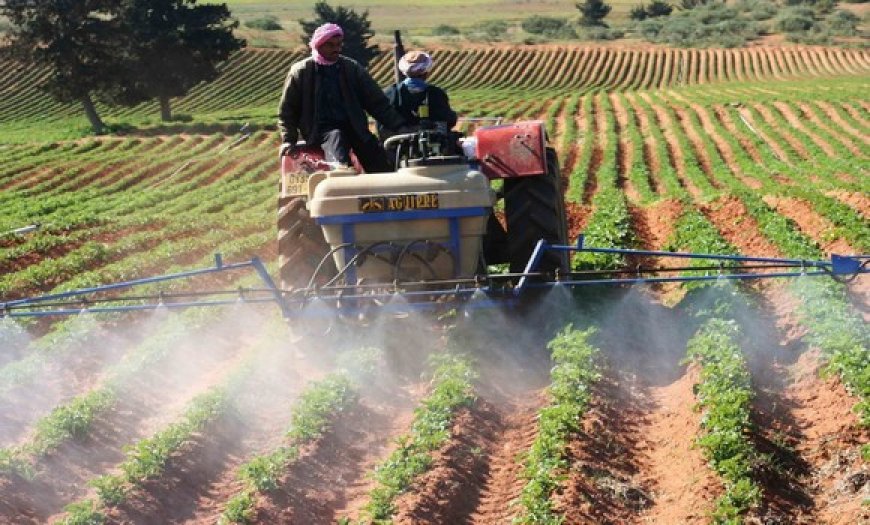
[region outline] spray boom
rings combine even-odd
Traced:
[[[542,240],[538,242],[523,272],[480,275],[472,279],[401,281],[397,278],[391,283],[363,284],[342,284],[335,278],[326,286],[316,287],[313,276],[308,287],[291,290],[279,289],[260,260],[256,257],[246,262],[225,264],[220,254],[215,254],[215,263],[212,267],[21,299],[0,303],[0,317],[37,317],[91,313],[151,310],[163,307],[174,309],[234,304],[241,300],[250,303],[277,303],[285,318],[304,317],[315,312],[323,316],[324,308],[308,308],[314,301],[334,305],[328,311],[345,314],[367,310],[373,306],[389,309],[395,298],[402,297],[403,308],[428,309],[485,295],[488,301],[476,301],[477,305],[514,304],[529,295],[528,290],[552,288],[556,285],[571,288],[599,285],[727,280],[749,280],[811,276],[829,276],[841,282],[853,281],[858,275],[869,272],[870,255],[853,256],[833,255],[829,261],[607,248],[585,247],[582,234],[575,245],[553,245]],[[712,265],[657,268],[640,266],[611,269],[573,271],[548,275],[537,270],[546,251],[557,251],[688,260],[710,260]],[[252,268],[263,283],[262,288],[242,288],[230,291],[212,291],[113,296],[112,292],[162,282]],[[358,253],[366,253],[372,247],[356,247]]]

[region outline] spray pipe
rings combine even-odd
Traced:
[[[38,222],[32,224],[7,231],[0,234],[0,237],[19,235],[21,235],[39,230],[42,225]]]
[[[238,137],[229,144],[217,152],[217,155],[221,155],[234,147],[251,136],[252,132],[249,128],[249,123],[245,123],[239,130],[240,136]],[[207,153],[203,153],[188,160],[171,173],[163,177],[156,181],[155,185],[159,185],[178,174],[186,168],[192,163],[210,155]]]
[[[193,306],[208,306],[230,304],[234,301],[223,300],[215,301],[198,301],[183,303],[165,303],[165,295],[162,291],[157,294],[158,304],[130,305],[120,305],[93,309],[87,295],[102,292],[130,288],[140,285],[161,282],[207,274],[253,267],[266,286],[265,290],[271,293],[272,297],[267,299],[247,299],[248,302],[278,302],[285,317],[290,315],[278,289],[258,257],[254,257],[248,262],[224,264],[220,254],[215,254],[215,267],[207,268],[123,282],[16,300],[0,303],[0,317],[12,317],[66,315],[79,312],[83,310],[91,312],[117,312],[152,309],[160,307],[181,308]],[[64,300],[75,300],[58,304],[64,306],[78,301],[83,307],[78,310],[65,309],[36,311],[32,308],[53,306],[47,301]],[[29,308],[29,311],[17,313],[13,311]],[[130,300],[121,296],[117,301]]]

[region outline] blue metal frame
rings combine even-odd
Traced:
[[[0,303],[0,317],[41,317],[55,315],[66,315],[80,313],[84,310],[91,312],[119,312],[155,309],[160,307],[175,308],[182,308],[194,306],[207,306],[231,304],[237,301],[222,300],[164,304],[132,305],[86,308],[15,312],[12,308],[29,307],[38,308],[41,303],[74,298],[96,293],[134,287],[142,285],[220,272],[249,268],[253,268],[261,278],[273,297],[269,299],[245,299],[250,302],[268,302],[277,301],[285,317],[290,317],[290,312],[277,287],[260,259],[256,256],[247,262],[224,265],[221,254],[216,253],[214,267],[128,281],[21,299]]]
[[[399,295],[412,301],[401,309],[423,310],[436,308],[441,304],[427,299],[450,296],[467,301],[480,292],[485,293],[486,300],[474,301],[473,307],[486,307],[498,304],[514,305],[520,298],[524,290],[550,288],[559,285],[571,287],[595,285],[754,279],[825,275],[850,276],[869,272],[870,255],[852,256],[833,255],[831,261],[807,260],[608,248],[584,248],[582,235],[575,246],[550,244],[542,240],[538,242],[525,268],[524,274],[514,288],[476,285],[470,282],[467,286],[446,289],[401,291],[375,291],[368,293],[346,288],[339,290],[322,289],[315,295],[323,300],[340,302],[343,306],[338,309],[345,313],[362,312],[375,301],[384,303],[388,312],[391,308],[389,299]],[[719,273],[715,275],[589,279],[560,279],[556,282],[536,282],[530,278],[536,272],[543,254],[548,250],[717,260],[722,261],[762,263],[799,266],[801,271],[762,273]],[[38,309],[50,301],[71,299],[95,293],[237,269],[253,268],[265,284],[265,289],[272,297],[241,297],[245,302],[256,303],[277,302],[285,318],[305,315],[305,307],[312,299],[306,290],[286,298],[275,284],[262,262],[256,257],[247,262],[224,265],[220,254],[215,254],[215,267],[194,270],[0,303],[0,317],[41,317],[57,315],[72,315],[84,312],[122,312],[148,310],[160,308],[181,308],[235,304],[239,299],[124,305],[80,308]],[[474,211],[485,211],[485,208],[466,208],[459,211],[452,210],[433,215],[432,211],[402,213],[400,220],[410,220],[409,215],[450,218],[451,248],[459,254],[459,218],[475,215]],[[347,228],[345,233],[352,241],[354,224],[361,222],[378,222],[371,218],[359,221],[360,215],[332,217],[328,220]],[[380,220],[387,220],[383,214],[378,214]]]
[[[699,276],[647,277],[577,280],[560,280],[559,284],[571,286],[610,284],[623,284],[725,280],[739,280],[826,275],[851,275],[859,273],[870,273],[870,268],[863,268],[861,260],[870,261],[870,255],[852,256],[833,255],[830,261],[726,255],[611,248],[584,248],[584,237],[581,233],[575,246],[549,244],[544,240],[539,240],[525,269],[524,274],[534,273],[544,252],[548,250],[560,251],[683,258],[739,262],[748,262],[800,266],[802,270],[794,272],[752,273],[723,274]],[[525,274],[520,280],[515,290],[515,295],[520,295],[525,288],[542,286],[540,284],[530,285]],[[807,268],[816,268],[816,271],[808,271]],[[546,286],[553,283],[543,283]]]

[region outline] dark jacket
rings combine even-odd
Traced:
[[[445,122],[448,130],[457,123],[457,114],[451,109],[448,97],[442,89],[432,85],[428,85],[425,91],[417,93],[410,92],[406,85],[399,83],[391,86],[384,92],[390,102],[404,118],[407,124],[411,126],[418,126],[420,121],[418,114],[419,107],[428,97],[429,113],[429,122]],[[389,134],[390,130],[395,131],[399,128],[384,125],[378,127],[380,135]]]
[[[292,65],[285,82],[278,112],[278,123],[282,141],[286,143],[295,143],[300,136],[308,143],[317,143],[317,132],[326,130],[316,130],[319,77],[316,73],[316,63],[310,57]],[[369,136],[367,112],[379,122],[390,127],[401,127],[405,121],[392,106],[380,88],[365,69],[352,59],[341,55],[339,60],[341,88],[350,125],[361,139]]]

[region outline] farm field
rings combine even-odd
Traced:
[[[359,2],[351,0],[340,5],[360,11],[367,10],[374,30],[379,34],[375,38],[391,38],[392,31],[398,29],[408,36],[417,37],[431,34],[431,29],[441,24],[445,24],[463,28],[486,20],[503,20],[511,23],[520,21],[532,15],[537,15],[567,18],[577,17],[579,13],[573,2],[562,0],[551,0],[543,2],[519,2],[508,0],[475,0],[462,2],[454,0],[416,2],[412,5],[394,0],[384,0],[377,2]],[[312,3],[298,1],[250,0],[231,0],[217,3],[227,3],[234,13],[242,22],[265,16],[275,16],[286,31],[281,33],[271,32],[267,37],[276,39],[283,46],[296,47],[299,43],[298,19],[306,20],[312,18]],[[628,19],[628,13],[633,4],[625,0],[615,0],[608,22],[622,22]]]
[[[824,278],[699,287],[667,285],[552,293],[524,311],[463,310],[441,317],[376,318],[358,326],[335,325],[326,337],[280,319],[276,308],[243,304],[219,310],[80,316],[26,323],[0,317],[0,523],[368,523],[571,523],[870,523],[870,334],[867,329],[870,282],[865,275],[847,284]],[[543,119],[559,156],[571,238],[585,232],[587,245],[810,259],[870,252],[870,52],[859,50],[807,47],[689,50],[553,46],[436,51],[434,82],[444,87],[462,118]],[[155,107],[99,108],[116,134],[85,137],[79,108],[55,103],[32,87],[44,72],[7,62],[0,88],[0,233],[38,222],[38,232],[0,237],[0,300],[208,266],[217,251],[229,262],[261,257],[274,271],[277,146],[274,115],[283,75],[298,55],[286,50],[249,49],[232,57],[217,80],[172,103],[180,121],[162,125]],[[205,286],[227,289],[257,285],[249,274],[206,279]],[[390,83],[391,63],[386,55],[370,66],[381,86]],[[574,262],[599,266],[624,262],[601,258]],[[459,128],[471,132],[477,121],[460,120]]]

